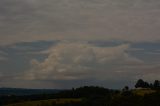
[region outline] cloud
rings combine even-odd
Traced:
[[[8,54],[2,51],[0,51],[0,61],[4,61],[8,60],[7,55]]]
[[[155,80],[159,80],[160,78],[159,73],[160,75],[160,70],[159,72],[160,67],[159,63],[155,64],[149,64],[151,65],[147,64],[149,65],[145,64],[147,65],[141,65],[143,66],[139,67],[139,70],[141,70],[139,75],[137,75],[137,78],[140,79],[141,78],[146,80],[152,82]]]
[[[128,44],[124,44],[112,47],[100,47],[86,43],[76,42],[62,42],[57,45],[53,46],[49,51],[48,57],[43,61],[41,62],[34,59],[31,61],[32,65],[32,68],[28,71],[27,71],[23,77],[24,78],[28,80],[74,80],[91,79],[103,80],[110,79],[114,80],[115,79],[119,80],[120,77],[116,76],[118,75],[120,70],[118,68],[122,67],[127,64],[127,65],[131,65],[142,64],[142,61],[136,58],[129,55],[126,51],[130,48]],[[128,72],[125,76],[127,77]]]
[[[120,0],[100,0],[102,1],[94,0],[88,0],[90,1],[82,0],[26,0],[16,0],[12,1],[8,0],[0,0],[0,28],[1,26],[0,33],[0,44],[7,44],[26,41],[47,40],[64,39],[62,40],[68,39],[67,40],[71,39],[84,40],[115,40],[123,40],[135,42],[140,41],[138,42],[145,41],[155,41],[160,40],[160,33],[159,29],[160,25],[160,17],[159,13],[160,9],[159,6],[160,2],[156,0],[149,1],[145,0],[136,0],[132,1],[124,0],[118,1]]]
[[[6,55],[8,54],[2,51],[0,51],[0,55]]]
[[[8,60],[8,58],[1,56],[0,57],[0,61],[4,61]]]
[[[31,61],[32,65],[30,70],[25,72],[27,79],[39,79],[43,80],[47,79],[56,80],[69,80],[73,79],[81,81],[80,79],[100,79],[104,80],[109,79],[113,80],[115,79],[120,81],[137,77],[138,75],[146,75],[152,73],[152,69],[146,73],[147,68],[147,64],[154,64],[155,62],[159,63],[159,54],[154,55],[156,52],[151,49],[160,49],[157,43],[160,39],[160,13],[160,1],[156,0],[83,0],[0,0],[0,48],[9,53],[6,55],[0,52],[0,60],[6,60],[7,56],[11,60],[7,62],[1,62],[2,71],[10,74],[15,72],[18,73],[22,73],[29,68],[28,61],[32,58],[36,59]],[[58,41],[64,40],[71,41],[76,41],[74,42],[61,42],[49,49],[47,49],[50,44],[42,47],[43,44],[37,43],[37,45],[33,46],[34,44],[23,46],[25,45],[17,45],[11,49],[1,45],[6,45],[13,46],[19,42],[33,42],[42,40],[45,41],[54,41],[58,39]],[[103,41],[107,42],[110,41],[121,42],[107,46],[101,42]],[[78,41],[98,41],[101,43],[93,44],[83,43]],[[150,46],[146,44],[142,45],[136,42],[152,42],[156,44]],[[132,47],[135,43],[138,46]],[[129,44],[125,44],[124,42],[129,42]],[[154,72],[158,75],[160,73]],[[20,63],[21,67],[18,67]]]
[[[134,85],[135,81],[142,78],[148,81],[152,81],[159,78],[159,55],[149,54],[149,52],[157,53],[159,51],[159,47],[157,43],[142,44],[121,42],[121,41],[117,42],[111,41],[112,42],[102,41],[59,41],[54,43],[44,42],[26,42],[8,46],[1,47],[0,56],[4,56],[9,58],[9,61],[0,61],[1,73],[2,76],[0,76],[1,80],[0,85],[3,86],[21,87],[42,88],[44,87],[49,88],[68,88],[81,86],[88,85],[98,85],[111,88],[120,88],[126,85]]]

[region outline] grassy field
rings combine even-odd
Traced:
[[[112,93],[112,95],[111,99],[102,99],[110,96],[107,96],[110,94],[106,93],[106,95],[103,95],[103,98],[100,99],[98,98],[97,99],[97,94],[102,94],[98,92],[97,93],[92,95],[91,97],[96,97],[96,99],[94,98],[87,98],[88,96],[85,98],[83,96],[78,98],[82,98],[84,99],[73,98],[69,98],[51,99],[47,100],[31,101],[26,101],[19,103],[12,104],[6,105],[4,106],[80,106],[85,103],[86,104],[88,104],[84,106],[89,106],[87,105],[92,104],[94,106],[106,106],[107,103],[112,103],[113,106],[124,106],[123,103],[132,103],[129,105],[134,106],[140,106],[138,105],[135,104],[138,103],[136,104],[144,102],[143,103],[146,105],[148,103],[153,103],[157,104],[154,106],[160,106],[158,103],[159,103],[159,99],[158,101],[151,101],[151,102],[146,99],[147,98],[148,98],[156,98],[152,100],[158,100],[156,99],[160,97],[158,97],[151,94],[158,93],[160,93],[160,91],[151,89],[132,89],[134,90],[129,90],[129,92],[122,91],[118,93]],[[128,93],[128,95],[125,94]],[[133,101],[135,103],[134,105]],[[145,98],[142,97],[147,97]],[[138,99],[141,98],[143,99]],[[88,90],[87,92],[89,92]],[[99,97],[100,97],[99,95],[98,96]],[[128,101],[126,101],[127,99]],[[129,100],[130,102],[128,102]],[[120,104],[122,105],[119,105]]]
[[[137,95],[142,96],[144,96],[146,94],[151,94],[157,92],[155,90],[149,89],[134,89],[132,92]]]
[[[83,100],[79,99],[72,98],[68,99],[63,98],[65,99],[55,99],[45,100],[35,101],[31,101],[20,103],[13,104],[7,105],[5,106],[49,106],[60,105],[63,104],[61,105],[65,104],[74,103],[79,103]]]

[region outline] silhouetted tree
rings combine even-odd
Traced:
[[[136,88],[150,88],[150,84],[149,83],[144,81],[141,79],[139,79],[136,84],[135,87]]]
[[[144,81],[141,79],[139,79],[136,84],[135,87],[136,88],[143,87],[144,85]]]
[[[149,87],[150,85],[150,88],[153,88],[154,87],[152,83],[150,83]]]
[[[126,91],[130,90],[129,89],[129,88],[130,87],[126,86],[121,90]]]
[[[156,88],[159,88],[160,86],[160,81],[156,80],[155,80],[153,85],[155,89]]]
[[[148,82],[144,82],[144,88],[150,88],[150,84]]]

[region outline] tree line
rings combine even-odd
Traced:
[[[156,92],[148,93],[144,94],[143,96],[136,93],[132,89],[130,90],[128,86],[125,86],[123,90],[118,90],[110,89],[102,87],[96,86],[85,86],[78,88],[73,88],[69,90],[64,90],[53,94],[51,93],[52,94],[27,95],[23,95],[19,96],[13,95],[7,96],[9,95],[4,96],[0,96],[0,106],[4,106],[4,105],[24,102],[29,101],[45,100],[54,99],[69,98],[73,98],[77,99],[78,98],[82,99],[82,101],[78,103],[68,103],[64,105],[58,105],[53,103],[52,106],[160,106],[160,81],[158,80],[156,80],[152,83],[147,82],[141,79],[140,79],[136,82],[135,87],[135,88],[150,88]],[[37,105],[40,106],[51,106],[42,103],[41,105]],[[137,90],[138,93],[140,93],[144,90],[143,89],[141,90]],[[145,90],[147,91],[149,89]]]
[[[156,80],[152,83],[147,82],[142,79],[139,79],[135,85],[135,88],[149,88],[156,89],[160,88],[160,81],[158,80]]]

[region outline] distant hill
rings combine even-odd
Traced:
[[[30,89],[16,88],[0,88],[0,96],[11,95],[21,96],[22,95],[29,95],[44,94],[50,94],[57,93],[63,90],[53,89]]]

